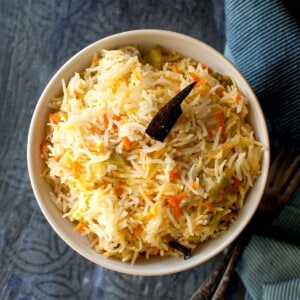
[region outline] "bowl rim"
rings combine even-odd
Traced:
[[[35,198],[45,218],[52,228],[65,243],[72,249],[82,256],[96,264],[111,270],[131,275],[154,276],[166,275],[188,270],[201,264],[207,261],[218,254],[234,241],[247,225],[253,216],[260,201],[257,200],[251,211],[247,213],[247,218],[240,220],[236,230],[226,240],[218,246],[202,260],[192,259],[186,260],[184,264],[172,264],[172,269],[145,269],[119,261],[115,265],[114,260],[104,258],[101,262],[93,255],[88,254],[92,252],[83,253],[82,249],[78,244],[73,242],[72,240],[56,222],[49,212],[44,199],[42,199],[39,187],[37,185],[37,175],[34,169],[34,152],[33,145],[35,128],[41,107],[45,104],[45,97],[55,81],[61,76],[62,71],[68,68],[79,57],[95,48],[99,49],[103,48],[102,44],[106,44],[115,40],[132,36],[157,35],[170,38],[182,39],[189,43],[198,45],[215,56],[220,60],[228,65],[231,69],[235,70],[240,78],[245,84],[258,113],[264,122],[260,126],[263,133],[265,150],[263,157],[265,167],[262,171],[261,178],[262,183],[257,198],[261,199],[267,179],[270,161],[270,144],[269,135],[263,111],[259,102],[252,88],[243,75],[234,64],[229,61],[226,57],[217,50],[200,40],[182,33],[167,30],[155,29],[136,29],[113,34],[102,38],[88,45],[76,53],[65,62],[55,73],[51,78],[42,92],[36,104],[29,127],[27,143],[27,167],[30,181]],[[92,249],[98,256],[104,256]]]

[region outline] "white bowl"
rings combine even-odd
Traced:
[[[235,67],[221,54],[201,41],[185,35],[173,32],[160,30],[136,30],[113,35],[102,39],[90,45],[79,52],[70,59],[60,68],[47,85],[38,102],[31,121],[28,138],[27,158],[29,174],[34,194],[43,213],[51,226],[68,245],[85,258],[103,267],[116,271],[129,274],[151,276],[169,274],[186,270],[203,263],[219,253],[237,237],[249,222],[257,207],[263,193],[267,178],[269,166],[269,140],[267,128],[264,116],[259,103],[254,93],[248,83]],[[61,213],[49,198],[50,187],[41,176],[44,164],[40,156],[39,147],[45,136],[46,121],[50,111],[48,105],[50,98],[62,94],[61,79],[69,80],[75,72],[86,68],[90,63],[94,53],[102,49],[112,49],[130,44],[136,45],[146,50],[158,44],[166,49],[173,50],[203,63],[215,70],[233,77],[242,93],[250,100],[250,121],[254,128],[256,136],[266,147],[263,157],[262,172],[247,196],[244,206],[239,213],[236,222],[221,236],[201,244],[193,254],[191,258],[187,260],[172,257],[164,258],[159,257],[146,260],[140,260],[134,265],[111,258],[107,258],[90,248],[90,241],[73,230],[74,225],[68,220],[63,218]]]

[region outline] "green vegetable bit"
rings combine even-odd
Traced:
[[[214,185],[208,190],[208,194],[209,196],[214,198],[218,196],[221,193],[223,189],[231,184],[231,177],[227,176],[223,175],[225,176],[222,176],[219,182]]]
[[[233,85],[233,81],[232,80],[229,76],[225,75],[222,74],[218,72],[215,72],[211,75],[220,82],[220,84],[224,86],[224,87],[231,86]]]
[[[161,69],[165,62],[165,59],[162,53],[162,51],[161,47],[155,47],[150,50],[148,59],[150,64],[154,67],[158,69]]]
[[[109,159],[108,160],[109,163],[116,165],[116,166],[121,168],[126,166],[127,164],[128,166],[128,163],[125,157],[121,154],[114,152],[113,151]]]

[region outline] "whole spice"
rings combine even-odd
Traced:
[[[154,117],[146,129],[146,133],[152,138],[159,141],[163,142],[166,137],[178,119],[182,112],[181,108],[181,104],[191,91],[197,82],[193,82],[181,91],[174,97],[165,105],[164,105]]]
[[[190,249],[179,243],[175,241],[170,241],[169,244],[169,246],[183,253],[184,255],[184,259],[187,259],[191,257],[191,249]]]

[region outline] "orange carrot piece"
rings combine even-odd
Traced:
[[[199,224],[197,224],[194,228],[195,231],[199,231],[202,230],[203,227]]]
[[[209,211],[214,211],[214,207],[212,203],[210,201],[206,201],[203,203]]]
[[[90,123],[89,124],[90,129],[93,134],[98,134],[100,135],[104,133],[105,132],[98,127],[99,126],[97,123],[97,125]]]
[[[168,171],[170,179],[173,180],[180,179],[181,177],[179,172],[175,169],[171,169],[170,171],[169,169],[169,173]]]
[[[79,162],[75,161],[74,163],[73,161],[73,175],[75,178],[79,178],[80,177],[80,173],[81,165]]]
[[[225,151],[228,147],[228,143],[225,142],[225,143],[220,146],[221,151]]]
[[[50,142],[46,141],[43,141],[40,145],[40,150],[41,152],[46,151],[48,150],[48,146],[51,145]]]
[[[123,192],[123,188],[121,186],[117,186],[115,187],[115,191],[117,195],[118,196],[120,196]]]
[[[109,123],[108,118],[106,114],[104,114],[103,117],[103,121],[105,128],[107,128]]]
[[[198,189],[200,185],[198,181],[194,181],[196,182],[193,182],[192,186],[194,189]]]
[[[58,156],[54,156],[55,161],[59,161],[63,155],[56,155]]]
[[[112,119],[116,121],[120,121],[121,120],[121,116],[117,115],[114,114],[112,118]]]
[[[126,150],[130,150],[131,144],[131,142],[129,138],[127,137],[123,137],[122,140],[124,146]]]
[[[82,233],[88,228],[88,223],[78,223],[73,229],[74,231],[78,231]]]
[[[207,83],[207,79],[206,78],[202,78],[197,84],[197,86],[204,85]]]
[[[133,230],[133,233],[137,235],[141,234],[143,231],[143,229],[141,225],[136,226]]]
[[[176,73],[179,73],[180,71],[177,65],[175,64],[173,65],[172,66],[172,71]]]
[[[61,115],[60,116],[59,112],[55,113],[50,113],[50,114],[49,116],[51,121],[56,124],[60,122],[61,120],[62,122]]]
[[[95,56],[93,59],[92,64],[94,66],[99,64],[100,58],[99,56]]]
[[[189,72],[189,74],[195,81],[200,82],[200,80],[199,76],[195,73],[193,72]]]
[[[202,63],[201,62],[202,69],[205,70],[208,68],[207,65],[206,65]]]
[[[143,220],[146,224],[147,223],[154,218],[154,215],[153,214],[150,214],[146,215],[144,218],[143,216]]]
[[[177,220],[180,217],[181,213],[180,203],[185,197],[186,199],[187,193],[185,192],[183,192],[177,195],[167,196],[168,200],[168,202],[172,207],[174,216]]]
[[[215,92],[219,97],[223,97],[225,89],[223,86],[219,86],[215,91]]]
[[[207,128],[208,136],[208,137],[213,138],[213,133],[211,128]]]
[[[177,220],[181,215],[181,210],[179,205],[178,203],[174,204],[176,203],[170,205],[172,205],[172,207],[174,216]]]
[[[217,131],[221,126],[221,134],[224,134],[225,132],[225,122],[223,114],[223,112],[220,108],[219,110],[217,110],[215,114],[217,122]]]
[[[75,93],[75,97],[81,100],[84,100],[84,93],[75,92],[74,95]]]
[[[242,96],[240,92],[237,92],[237,95],[235,100],[237,101],[235,102],[239,102],[241,100],[241,96]]]
[[[151,246],[151,252],[155,255],[157,255],[159,251],[158,247],[154,246]]]

